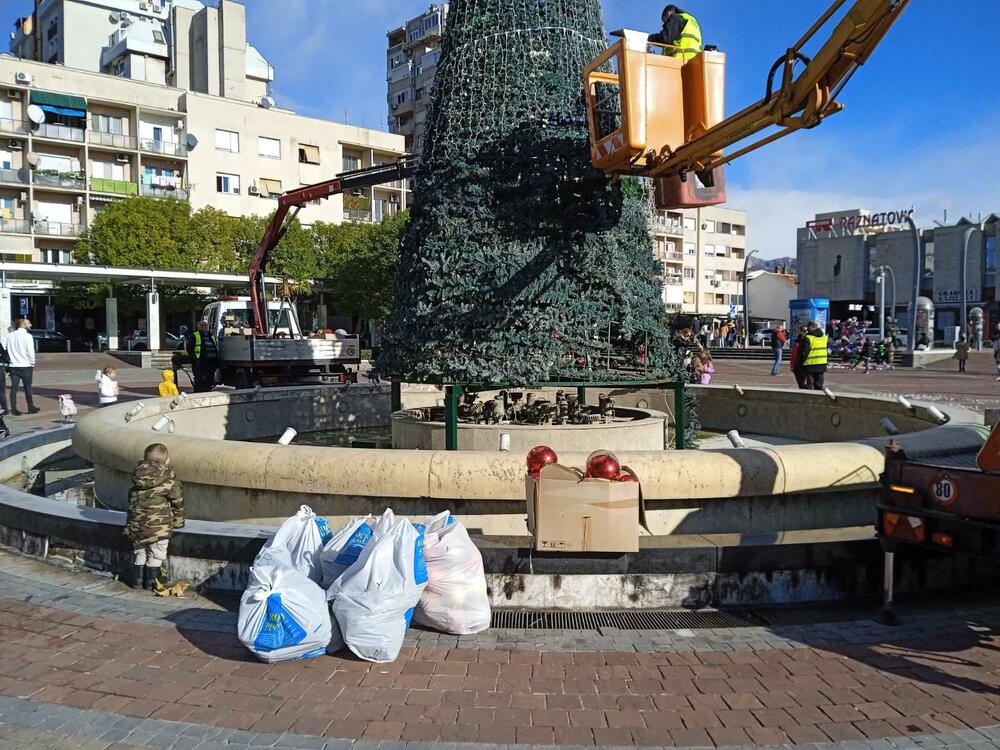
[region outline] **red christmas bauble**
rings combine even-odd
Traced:
[[[639,482],[636,476],[630,473],[622,473],[618,478],[618,482]]]
[[[609,452],[601,451],[593,453],[588,460],[586,466],[586,477],[591,478],[599,478],[611,480],[615,480],[619,477],[621,470],[620,463],[614,454]]]
[[[545,465],[557,463],[558,459],[555,451],[546,446],[536,446],[527,453],[526,462],[528,471],[532,476],[537,477],[540,471]]]

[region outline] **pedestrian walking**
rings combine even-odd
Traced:
[[[155,589],[157,584],[165,585],[161,578],[162,566],[167,557],[169,542],[173,530],[181,528],[185,525],[185,514],[182,487],[169,466],[168,449],[162,443],[148,445],[144,452],[144,459],[138,463],[132,473],[132,487],[129,492],[127,516],[124,535],[133,544],[133,569],[130,584],[133,588]]]
[[[783,323],[780,323],[771,330],[771,346],[774,358],[771,376],[778,376],[780,373],[783,356],[784,347],[788,339],[788,336]]]
[[[106,366],[102,370],[97,372],[95,377],[98,387],[99,402],[101,406],[109,405],[117,402],[118,398],[119,386],[116,380],[116,369],[111,366]]]
[[[955,345],[956,349],[955,353],[952,357],[958,361],[958,370],[961,374],[966,372],[966,367],[969,356],[970,345],[964,336]]]
[[[805,389],[806,386],[805,375],[802,364],[803,360],[802,349],[803,340],[807,333],[808,329],[806,325],[800,325],[797,330],[797,336],[791,348],[790,357],[790,368],[800,389]]]
[[[35,347],[34,338],[30,335],[31,323],[26,317],[18,321],[16,330],[7,337],[6,346],[9,362],[9,371],[11,383],[10,390],[10,414],[20,417],[21,413],[17,408],[17,394],[18,386],[23,384],[28,414],[38,413],[41,409],[34,404],[32,386],[35,363]]]
[[[800,349],[805,377],[805,390],[823,390],[829,358],[829,339],[822,327],[816,321],[811,321],[808,325],[808,330],[803,339]]]

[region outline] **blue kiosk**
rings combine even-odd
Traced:
[[[811,321],[817,321],[825,330],[829,323],[829,316],[830,300],[826,298],[814,298],[791,300],[789,304],[789,314],[790,330],[795,331],[799,326],[807,324]]]

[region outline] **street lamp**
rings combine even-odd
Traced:
[[[743,276],[743,312],[744,334],[744,339],[743,343],[744,349],[748,349],[750,344],[749,317],[748,278],[749,266],[751,258],[759,252],[755,249],[749,252],[745,257]]]
[[[972,236],[980,227],[969,227],[964,232],[961,262],[961,325],[960,338],[967,336],[967,327],[968,323],[967,316],[967,268],[969,247]]]
[[[919,231],[912,217],[912,213],[906,215],[906,220],[912,234],[914,253],[914,277],[910,308],[910,329],[907,342],[907,350],[911,355],[915,352],[917,333],[917,313],[918,299],[920,295],[920,286],[922,278],[921,249],[921,241]]]
[[[880,334],[883,341],[885,337],[885,322],[886,318],[885,305],[885,292],[886,274],[888,273],[892,286],[891,297],[891,308],[890,318],[895,318],[896,304],[896,284],[894,272],[891,266],[883,265],[878,268],[877,282],[880,286]]]

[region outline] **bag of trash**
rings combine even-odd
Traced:
[[[238,621],[238,635],[241,642],[261,660],[270,663],[323,655],[331,641],[331,620],[325,594],[319,586],[302,573],[290,568],[270,566],[251,567],[249,584],[241,599]]]
[[[254,562],[254,566],[265,566],[284,565],[292,567],[307,576],[316,583],[321,582],[320,554],[324,546],[332,538],[333,533],[325,519],[316,515],[309,506],[302,505],[296,515],[284,521],[275,534],[261,549]]]
[[[482,555],[469,536],[467,530],[446,511],[426,523],[424,550],[427,568],[428,581],[414,616],[416,622],[450,634],[463,635],[478,633],[490,627],[491,613]]]
[[[386,509],[382,516],[377,519],[370,515],[355,519],[335,533],[326,544],[320,554],[321,584],[325,589],[329,589],[335,579],[356,562],[361,553],[370,541],[378,528],[386,531],[396,522],[392,509]]]
[[[382,522],[377,523],[372,539],[363,550],[356,562],[334,581],[327,595],[344,641],[348,648],[360,658],[375,662],[391,662],[397,658],[416,605],[427,582],[423,535],[405,518],[394,522],[390,528],[384,530]]]

